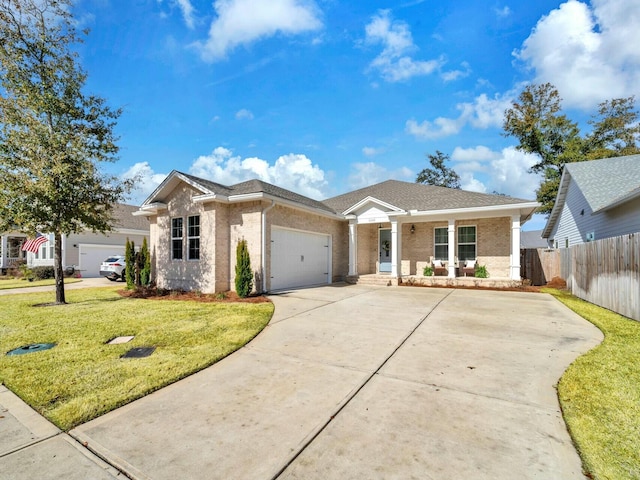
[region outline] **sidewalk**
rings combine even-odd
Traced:
[[[58,479],[75,480],[113,480],[114,477],[123,478],[117,470],[103,462],[81,445],[38,414],[4,386],[0,384],[0,479],[7,480]]]

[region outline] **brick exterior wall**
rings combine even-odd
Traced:
[[[227,205],[215,202],[205,204],[193,203],[192,196],[201,194],[186,184],[180,184],[167,198],[168,209],[150,217],[150,247],[152,258],[152,275],[159,288],[191,290],[212,293],[234,289],[236,249],[239,239],[247,240],[254,277],[254,290],[262,291],[262,279],[266,276],[266,288],[270,289],[271,228],[276,226],[308,232],[327,234],[331,236],[332,262],[332,281],[343,281],[348,273],[349,251],[348,220],[335,219],[279,204],[268,210],[266,221],[266,271],[262,272],[262,211],[271,206],[271,202],[260,200]],[[511,219],[508,217],[459,220],[455,225],[476,225],[476,250],[479,263],[487,266],[490,276],[496,278],[509,277],[511,238]],[[447,222],[409,222],[401,225],[402,235],[401,265],[403,275],[421,275],[423,266],[434,254],[434,227],[447,227]],[[390,228],[390,223],[357,225],[357,268],[360,275],[378,273],[379,227]],[[186,232],[187,216],[200,215],[200,260],[187,260],[187,243]],[[176,217],[184,218],[185,230],[183,260],[171,260],[171,219]],[[415,233],[410,233],[411,225],[415,225]]]
[[[278,205],[267,213],[267,258],[271,258],[271,226],[277,226],[310,232],[329,234],[331,238],[332,252],[332,282],[343,281],[348,273],[348,260],[349,256],[348,245],[348,224],[346,220],[331,219],[325,216]],[[270,265],[267,261],[267,288],[270,289]]]
[[[455,251],[457,256],[457,226],[476,226],[476,251],[479,264],[486,265],[490,276],[498,278],[508,278],[510,273],[511,237],[511,217],[498,217],[494,218],[470,219],[456,221],[456,240]],[[401,269],[402,275],[421,275],[424,267],[434,255],[434,229],[438,227],[447,228],[448,222],[423,222],[405,223],[401,225],[402,230]],[[358,271],[359,275],[377,273],[378,254],[378,231],[380,224],[358,225]],[[416,226],[413,235],[410,231],[412,225]],[[381,224],[383,228],[390,228],[390,224]]]

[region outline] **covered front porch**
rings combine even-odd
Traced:
[[[437,286],[513,286],[520,283],[520,242],[521,212],[474,211],[472,216],[461,212],[454,213],[422,214],[397,215],[370,208],[360,214],[350,217],[349,234],[349,282],[387,284],[412,283]],[[485,271],[488,278],[480,278]],[[370,216],[376,210],[376,216]]]
[[[0,273],[5,274],[7,270],[16,266],[26,259],[26,252],[21,250],[22,245],[27,239],[26,235],[15,233],[8,234],[0,235]]]

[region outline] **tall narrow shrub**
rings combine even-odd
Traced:
[[[244,298],[250,294],[253,286],[253,275],[251,267],[249,254],[246,240],[243,239],[238,242],[236,253],[235,282],[236,291],[239,297]]]
[[[141,249],[140,251],[141,261],[140,282],[142,286],[148,286],[150,283],[151,268],[150,253],[146,237],[144,237]]]
[[[136,259],[135,246],[133,241],[131,241],[127,238],[125,250],[125,260],[126,264],[125,271],[125,279],[127,284],[127,288],[131,289],[135,288],[135,277]]]

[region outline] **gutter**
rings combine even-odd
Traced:
[[[267,225],[266,216],[267,212],[272,209],[276,205],[275,200],[271,199],[271,204],[262,210],[261,218],[262,222],[262,245],[261,258],[262,280],[262,293],[265,293],[267,291],[266,286],[266,270],[267,272],[266,263],[266,229]]]

